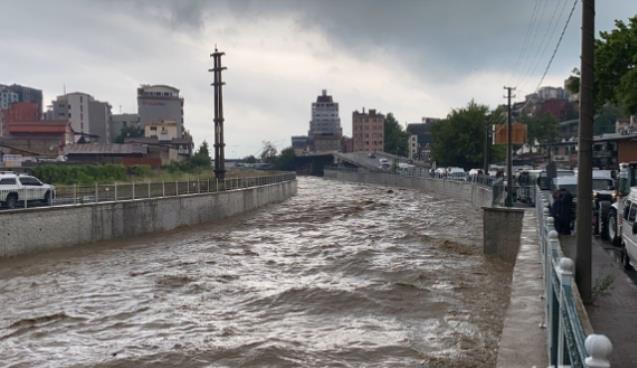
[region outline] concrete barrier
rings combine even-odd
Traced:
[[[354,171],[334,170],[324,169],[324,178],[354,182],[375,184],[387,186],[401,187],[420,190],[431,193],[468,201],[472,203],[474,207],[491,207],[494,203],[494,194],[491,188],[475,183],[463,181],[442,180],[438,179],[398,175],[387,173]]]
[[[524,215],[524,209],[496,207],[483,207],[483,238],[484,254],[495,256],[509,263],[514,264],[518,255],[521,241],[522,222]]]
[[[0,212],[0,257],[14,256],[33,252],[106,240],[121,239],[140,235],[172,230],[182,226],[201,224],[239,214],[273,203],[282,201],[296,194],[297,190],[297,180],[292,180],[255,187],[214,193],[198,194],[183,196],[108,202],[74,206],[37,208],[15,211]]]

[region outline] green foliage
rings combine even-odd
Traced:
[[[571,74],[567,79],[565,82],[565,87],[570,93],[575,94],[579,93],[580,83],[580,72],[578,68],[574,68],[571,73]]]
[[[106,182],[123,181],[127,180],[128,176],[127,168],[122,165],[114,165],[109,164],[105,165],[44,165],[33,168],[33,175],[47,183],[64,184],[88,184],[96,182]],[[129,175],[135,175],[134,172],[146,172],[151,170],[146,166],[144,170],[140,167],[130,168],[134,171]]]
[[[483,155],[486,125],[500,116],[497,111],[490,115],[488,107],[471,101],[465,108],[455,109],[443,120],[433,123],[432,130],[432,156],[439,166],[459,166],[467,169],[483,166]],[[492,161],[499,159],[501,153],[499,148],[491,146],[490,155]]]
[[[613,105],[607,104],[600,109],[598,114],[595,116],[593,128],[594,130],[594,135],[600,135],[606,133],[615,133],[615,124],[618,118],[622,115],[620,109]]]
[[[252,164],[257,163],[257,158],[253,155],[249,155],[243,159],[245,163]]]
[[[203,141],[199,149],[190,159],[190,163],[192,167],[199,167],[203,168],[207,167],[210,168],[212,161],[210,157],[209,148],[207,142]]]
[[[261,161],[265,163],[269,163],[273,164],[276,160],[277,154],[277,150],[275,146],[270,142],[268,141],[264,141],[263,143],[262,141],[263,147],[260,156]]]
[[[407,156],[408,152],[408,139],[409,135],[397,121],[392,113],[388,113],[384,122],[384,152],[395,154],[402,156]]]
[[[127,138],[134,138],[143,137],[144,135],[144,129],[141,127],[131,126],[127,126],[129,127],[124,127],[121,129],[119,134],[113,140],[114,143],[124,143],[126,137]]]
[[[295,170],[295,155],[294,151],[292,147],[287,148],[283,149],[274,162],[274,168],[278,170],[291,171]]]
[[[555,142],[559,136],[559,130],[558,123],[552,115],[546,113],[531,117],[527,115],[520,118],[521,122],[527,125],[528,139],[528,144],[534,145],[536,141],[541,145]]]

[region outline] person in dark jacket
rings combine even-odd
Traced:
[[[567,235],[571,235],[571,225],[573,221],[574,216],[573,215],[573,197],[571,193],[564,189],[560,189],[560,199],[561,203],[560,208],[560,217],[562,224],[562,232],[559,234]]]

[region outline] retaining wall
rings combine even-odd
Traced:
[[[393,174],[372,172],[362,172],[324,169],[324,177],[327,178],[353,182],[366,183],[415,189],[471,202],[475,207],[489,207],[493,206],[494,201],[492,189],[473,183],[461,181],[455,181],[416,177],[402,176]]]
[[[133,200],[114,202],[105,202],[74,206],[48,207],[0,212],[0,257],[14,256],[39,251],[100,241],[126,238],[146,234],[172,230],[178,227],[205,223],[239,214],[273,203],[282,201],[296,194],[297,190],[296,179],[257,187],[220,192],[184,196]]]

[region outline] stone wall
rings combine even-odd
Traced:
[[[47,207],[0,212],[0,257],[13,256],[45,250],[106,240],[121,239],[135,236],[172,230],[178,227],[205,223],[239,214],[273,203],[282,201],[296,194],[297,190],[297,180],[293,180],[258,187],[214,193],[198,194],[186,196],[107,202],[75,206]]]
[[[453,181],[428,178],[403,176],[386,173],[334,170],[324,169],[324,178],[354,182],[375,184],[387,186],[410,188],[467,201],[471,202],[476,207],[491,207],[494,203],[494,194],[492,189],[478,184],[462,181]]]

